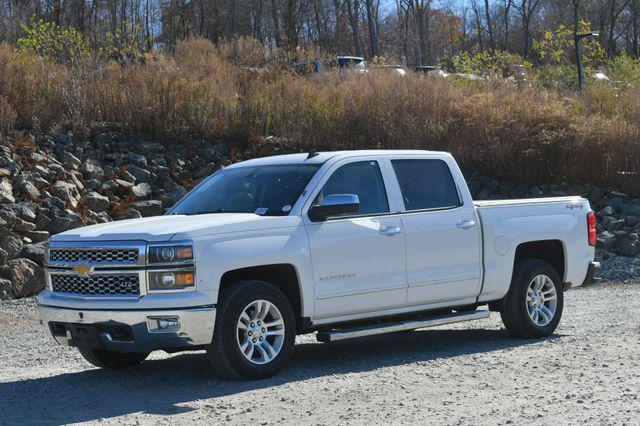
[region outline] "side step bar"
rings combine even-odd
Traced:
[[[477,310],[479,311],[456,313],[425,319],[385,323],[368,326],[321,331],[317,332],[317,340],[326,343],[367,336],[411,330],[448,324],[467,321],[489,318],[490,314],[489,310]]]

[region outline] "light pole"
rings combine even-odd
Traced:
[[[589,33],[577,34],[576,32],[574,35],[574,41],[575,45],[577,66],[578,76],[578,87],[580,91],[583,89],[584,81],[582,58],[581,48],[580,41],[585,38],[594,37],[598,37],[600,34],[591,32]]]

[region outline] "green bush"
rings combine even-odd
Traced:
[[[72,27],[59,26],[52,22],[46,22],[41,19],[37,20],[34,15],[27,24],[21,25],[25,35],[18,39],[18,51],[31,51],[42,57],[48,58],[58,62],[66,62],[89,56],[91,51],[85,35]]]

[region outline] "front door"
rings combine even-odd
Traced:
[[[356,194],[360,201],[360,211],[352,215],[336,217],[320,222],[308,222],[307,227],[309,236],[315,288],[317,317],[335,317],[404,306],[406,298],[405,237],[402,220],[399,215],[391,213],[384,180],[377,160],[336,163],[314,200],[318,202],[325,196],[335,194]]]

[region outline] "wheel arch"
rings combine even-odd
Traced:
[[[222,276],[219,284],[220,294],[223,294],[225,288],[236,282],[250,280],[258,280],[267,282],[275,286],[281,290],[290,302],[300,330],[304,324],[303,299],[303,295],[301,287],[301,282],[297,268],[293,265],[288,263],[281,264],[272,264],[252,266],[226,271]]]
[[[513,267],[520,261],[527,259],[536,259],[546,261],[556,270],[563,283],[566,278],[566,252],[564,244],[561,240],[553,239],[548,240],[543,240],[523,242],[519,244],[516,248]]]

